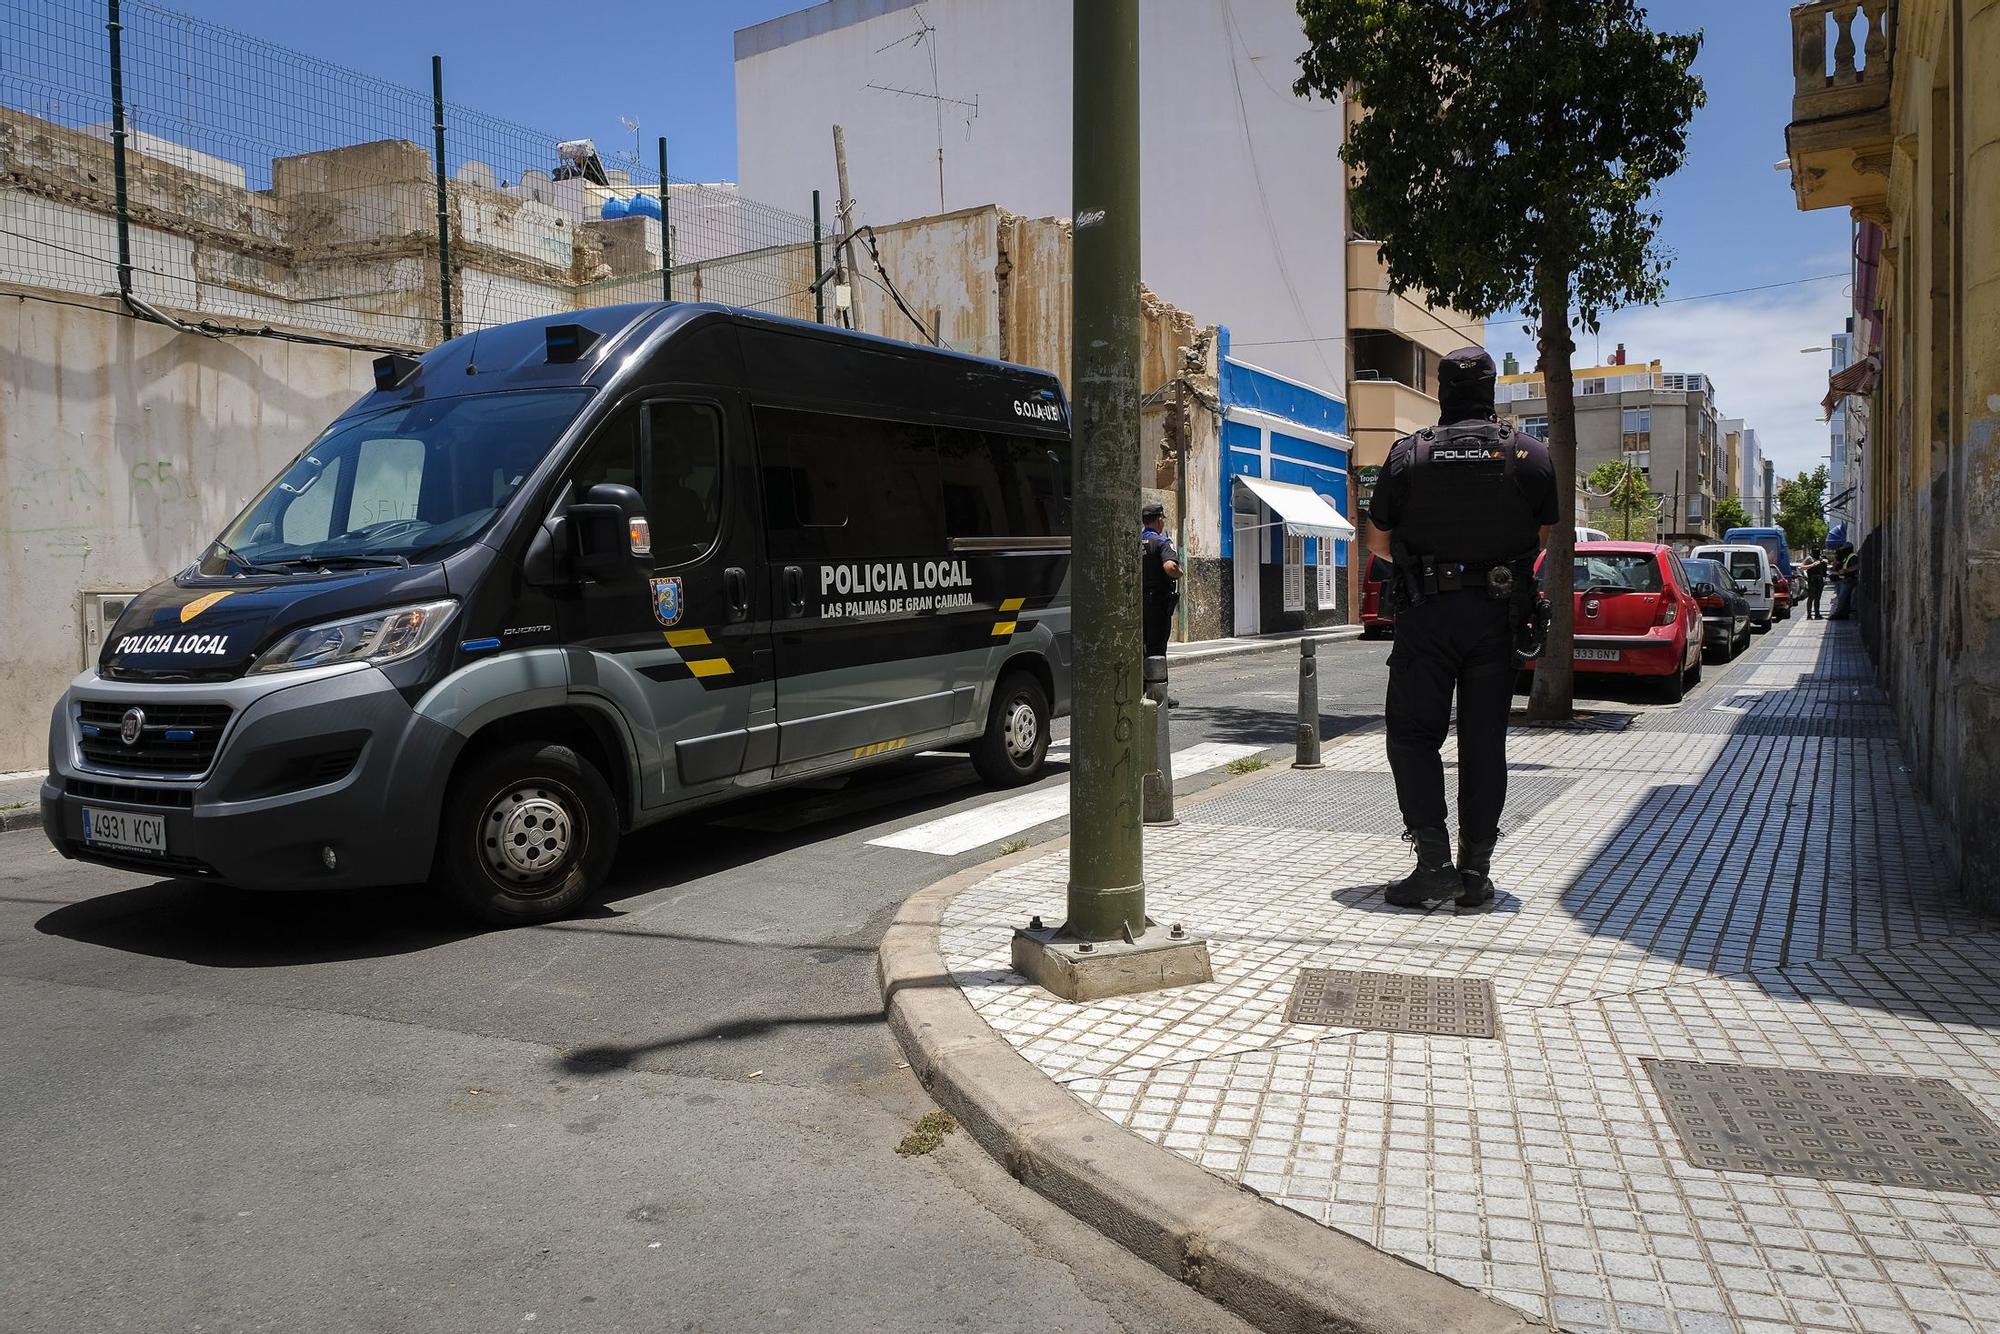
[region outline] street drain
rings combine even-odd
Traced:
[[[1301,971],[1287,1008],[1287,1022],[1297,1024],[1462,1037],[1491,1038],[1496,1037],[1496,1011],[1491,984],[1487,979],[1307,968]]]
[[[2000,1193],[2000,1130],[1947,1080],[1649,1058],[1643,1062],[1691,1164],[1706,1168],[1929,1189]]]

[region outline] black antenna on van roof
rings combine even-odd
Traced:
[[[474,322],[472,340],[468,350],[468,362],[465,373],[469,376],[477,375],[476,359],[477,343],[484,324],[484,310],[492,295],[493,284],[489,283],[487,290],[482,296],[480,310]]]

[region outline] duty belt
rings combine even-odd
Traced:
[[[1456,591],[1504,592],[1511,589],[1518,578],[1508,561],[1477,564],[1417,558],[1421,591],[1425,596]]]

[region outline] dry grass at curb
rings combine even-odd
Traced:
[[[932,1110],[917,1120],[913,1128],[896,1146],[896,1154],[907,1157],[927,1155],[940,1147],[945,1136],[956,1131],[959,1123],[951,1114],[940,1110]]]

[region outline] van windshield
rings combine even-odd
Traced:
[[[325,568],[395,565],[437,556],[477,536],[530,475],[583,407],[589,389],[564,389],[457,396],[398,406],[338,420],[266,488],[205,552],[198,565],[203,574],[307,572]]]

